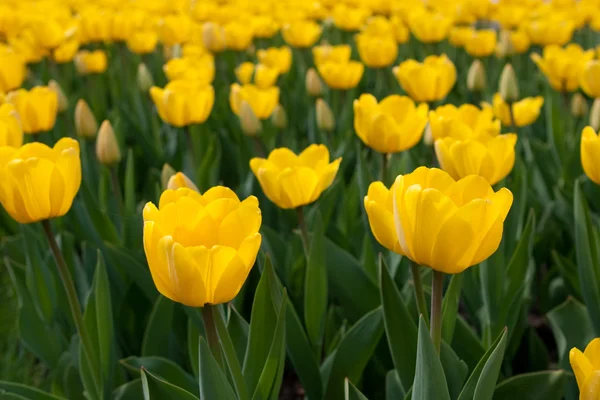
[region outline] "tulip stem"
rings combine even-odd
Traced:
[[[388,154],[386,153],[381,153],[381,162],[380,181],[382,181],[385,186],[386,182],[386,178],[388,165]]]
[[[223,362],[221,349],[215,323],[213,312],[213,306],[207,303],[202,309],[202,313],[205,330],[206,334],[206,338],[209,346],[216,360],[222,369],[224,365]],[[215,312],[219,312],[216,309]]]
[[[189,152],[190,162],[192,169],[193,173],[192,176],[195,177],[196,175],[196,167],[197,169],[196,162],[197,158],[196,157],[196,153],[194,144],[190,131],[190,127],[191,126],[187,125],[184,127],[184,131],[188,148],[189,148]]]
[[[304,213],[304,206],[299,206],[301,207],[297,207],[298,225],[300,229],[302,242],[305,254],[308,258],[308,238],[308,231],[306,225]]]
[[[431,307],[431,312],[430,333],[432,341],[438,354],[440,354],[441,344],[442,301],[443,295],[443,286],[444,274],[441,272],[433,270],[432,296]]]
[[[81,307],[71,274],[61,251],[54,236],[51,225],[49,220],[43,220],[41,223],[43,228],[56,263],[58,272],[64,287],[69,305],[72,317],[79,335],[83,352],[89,367],[93,372],[92,378],[97,389],[100,389],[100,384],[101,380],[97,368],[98,364],[95,359],[92,343],[84,322]]]
[[[123,197],[119,181],[116,165],[109,167],[111,178],[112,189],[118,205],[121,216],[124,216],[124,212],[125,212],[124,208]]]
[[[411,271],[413,280],[415,296],[419,313],[423,315],[423,317],[426,321],[429,319],[429,315],[427,307],[427,303],[425,297],[420,273],[420,269],[419,265],[415,263],[411,263]]]

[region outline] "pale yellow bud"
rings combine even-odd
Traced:
[[[596,131],[600,130],[600,98],[596,98],[593,103],[590,111],[589,120],[590,124],[595,131]]]
[[[499,88],[500,94],[504,100],[508,103],[512,103],[519,100],[519,87],[517,79],[513,68],[511,64],[506,64],[504,68],[500,77]]]
[[[579,118],[583,117],[587,114],[589,110],[589,106],[587,101],[585,97],[580,93],[575,93],[571,100],[571,113],[574,117]]]
[[[86,138],[94,138],[98,131],[98,124],[96,119],[93,113],[84,99],[79,99],[76,105],[74,115],[75,129],[77,135]]]
[[[165,163],[161,171],[161,186],[163,190],[167,189],[170,182],[171,177],[175,175],[176,174],[176,170],[171,166],[167,163]]]
[[[426,126],[424,133],[423,139],[425,144],[429,146],[431,146],[433,143],[433,136],[431,126],[429,123]]]
[[[177,172],[169,178],[167,185],[167,189],[176,190],[180,188],[186,188],[191,189],[199,193],[199,190],[192,180],[185,175],[185,174],[181,172]]]
[[[323,99],[319,98],[316,102],[316,119],[318,128],[323,131],[328,132],[335,130],[335,119],[332,111],[329,106]]]
[[[112,126],[109,120],[104,120],[99,130],[96,142],[96,156],[99,162],[108,166],[116,164],[121,161],[121,152]]]
[[[54,80],[50,80],[48,84],[49,89],[55,92],[57,96],[58,102],[58,109],[57,107],[58,112],[63,112],[67,110],[68,108],[68,100],[64,92],[59,84]]]
[[[504,58],[511,55],[515,55],[515,50],[512,41],[510,31],[502,30],[500,33],[498,42],[496,46],[496,56],[499,58]]]
[[[305,81],[307,91],[310,96],[317,97],[321,96],[323,91],[323,85],[319,76],[317,72],[314,68],[309,68],[306,74]]]
[[[479,92],[483,91],[486,87],[487,82],[487,78],[485,68],[483,64],[479,59],[475,59],[471,65],[468,71],[467,82],[467,87],[469,91],[474,92]]]
[[[150,72],[145,63],[139,63],[137,71],[137,84],[139,89],[143,92],[148,92],[151,87],[154,86],[154,81],[152,76]]]
[[[288,122],[287,115],[284,108],[279,103],[275,108],[271,116],[271,120],[274,126],[279,129],[286,129],[288,125]]]
[[[250,105],[247,101],[242,101],[240,108],[239,118],[242,130],[245,135],[250,136],[255,136],[262,131],[262,124],[255,114]]]

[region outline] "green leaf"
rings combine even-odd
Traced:
[[[411,399],[414,400],[450,400],[450,396],[443,368],[439,357],[431,340],[429,332],[423,316],[420,316],[419,321],[417,354],[416,367]]]
[[[141,372],[142,387],[145,400],[160,400],[164,399],[175,400],[197,400],[198,398],[189,392],[155,376],[142,367]]]
[[[199,355],[200,399],[205,400],[221,399],[226,400],[237,400],[236,396],[224,373],[219,366],[215,359],[204,338],[199,338]]]
[[[234,306],[230,304],[229,309],[229,319],[227,327],[232,341],[235,348],[236,354],[240,363],[243,363],[246,347],[248,342],[249,328],[249,324],[239,313]]]
[[[147,324],[142,343],[142,356],[169,356],[169,336],[172,330],[172,322],[175,303],[163,296],[159,296],[154,305]]]
[[[307,263],[306,270],[304,290],[304,319],[307,333],[309,338],[315,349],[320,349],[322,343],[324,328],[324,323],[328,305],[327,268],[325,264],[324,231],[320,215],[321,214],[317,214],[314,224],[314,230],[311,238]]]
[[[415,363],[417,356],[417,341],[418,335],[417,328],[403,301],[400,293],[389,273],[384,263],[382,258],[380,258],[380,274],[381,300],[383,311],[386,335],[392,358],[401,383],[403,388],[409,388],[413,385],[415,370]]]
[[[552,371],[542,371],[517,375],[505,380],[498,385],[495,390],[493,400],[512,400],[516,399],[539,400],[562,400],[565,392],[565,388],[570,374],[563,370],[556,370]]]
[[[459,313],[457,316],[457,321],[455,327],[455,333],[452,342],[452,347],[459,357],[466,362],[470,370],[476,369],[475,368],[486,351],[476,333]]]
[[[381,306],[368,313],[351,327],[341,341],[336,351],[328,381],[324,398],[329,399],[335,399],[343,397],[344,383],[346,377],[352,381],[358,381],[364,369],[372,355],[384,331],[383,314]]]
[[[588,309],[594,330],[596,336],[600,336],[600,270],[597,243],[594,237],[597,234],[591,220],[588,206],[581,188],[580,182],[576,182],[574,194],[575,232],[575,248],[576,252],[580,284],[584,301]]]
[[[198,341],[201,334],[200,330],[191,318],[188,318],[187,341],[187,347],[189,360],[194,374],[196,376],[198,376],[198,366],[199,362],[198,357]]]
[[[387,372],[386,379],[386,395],[385,399],[390,400],[403,399],[406,395],[399,378],[397,373],[395,369],[393,369]]]
[[[491,399],[501,365],[507,340],[507,333],[505,328],[485,353],[471,374],[457,400],[478,400]]]
[[[150,302],[155,302],[158,296],[158,292],[153,282],[149,269],[146,264],[130,254],[126,249],[120,248],[109,243],[106,243],[105,247],[107,252],[107,257],[122,269],[135,283],[139,287]]]
[[[368,398],[364,395],[346,378],[344,384],[344,386],[345,400],[368,400]]]
[[[142,382],[140,378],[139,378],[121,385],[114,390],[112,394],[112,400],[133,400],[144,399]]]
[[[448,288],[444,296],[442,308],[442,338],[445,342],[450,343],[452,342],[458,312],[460,297],[464,275],[462,274],[457,274],[452,277]]]
[[[34,387],[29,386],[17,383],[4,381],[0,381],[0,391],[4,391],[7,393],[23,396],[21,397],[31,400],[65,400],[64,398],[48,393],[42,391]]]
[[[458,398],[468,373],[468,368],[465,362],[459,359],[459,358],[451,347],[444,342],[442,342],[441,349],[440,358],[446,377],[447,384],[451,399],[455,399]]]
[[[124,194],[124,203],[125,207],[126,215],[131,215],[135,214],[136,201],[135,174],[135,160],[134,156],[133,149],[129,148],[127,153],[127,157],[125,173]]]
[[[184,370],[178,365],[172,361],[161,357],[138,357],[132,356],[120,361],[121,365],[131,372],[136,374],[139,373],[141,368],[142,368],[163,379],[194,394],[198,395],[198,387],[196,379]]]

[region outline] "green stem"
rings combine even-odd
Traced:
[[[443,296],[443,284],[444,274],[438,271],[434,271],[433,274],[431,312],[430,333],[432,341],[439,356],[440,353],[441,345],[442,300]]]
[[[213,354],[221,369],[223,369],[223,361],[221,349],[219,342],[219,338],[216,329],[214,317],[213,312],[213,306],[207,303],[202,309],[203,322],[205,327],[206,337],[208,344]],[[215,310],[217,312],[219,311]]]
[[[386,178],[388,165],[388,154],[386,153],[381,153],[381,164],[380,179],[384,184],[385,186],[386,182]]]
[[[97,390],[101,388],[100,384],[101,378],[94,355],[94,348],[86,328],[84,321],[80,303],[78,297],[73,280],[65,260],[53,234],[50,222],[49,220],[43,220],[41,223],[45,233],[56,263],[58,272],[64,287],[72,316],[78,333],[79,334],[84,355],[89,366],[92,371],[92,379]]]
[[[300,229],[302,242],[303,244],[304,251],[306,256],[308,256],[308,240],[309,242],[308,235],[308,231],[306,225],[304,214],[304,210],[303,206],[301,206],[297,208],[296,207],[298,220],[298,225]]]
[[[120,214],[123,216],[125,215],[125,212],[122,192],[120,186],[117,170],[117,165],[113,166],[110,166],[109,169],[110,172],[112,189],[116,200],[118,204]]]
[[[420,269],[419,265],[415,263],[411,263],[411,270],[414,286],[415,296],[419,313],[423,315],[423,317],[426,321],[429,319],[429,315],[427,307],[427,303],[425,297],[420,273]]]

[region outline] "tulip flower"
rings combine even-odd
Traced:
[[[170,81],[177,80],[182,80],[195,81],[202,84],[207,85],[213,82],[215,75],[215,66],[214,55],[207,53],[200,56],[194,57],[173,58],[163,65],[163,70],[165,74]]]
[[[4,208],[13,219],[20,223],[31,223],[65,215],[69,210],[81,184],[81,165],[79,155],[79,145],[76,140],[69,138],[62,138],[51,148],[39,142],[30,143],[18,148],[5,146],[0,148],[0,202]]]
[[[271,38],[277,34],[280,28],[280,24],[271,16],[267,15],[257,15],[252,18],[251,22],[252,30],[256,38],[260,38],[267,39]]]
[[[199,190],[193,181],[182,172],[176,172],[171,175],[168,180],[166,186],[167,189],[176,190],[180,188],[187,188],[195,191],[199,193]],[[166,163],[165,166],[169,166]]]
[[[332,89],[339,89],[344,90],[356,87],[359,83],[362,77],[364,70],[364,66],[362,63],[355,61],[351,61],[344,63],[339,63],[328,61],[317,65],[317,69],[324,82]]]
[[[55,19],[49,18],[40,18],[39,20],[35,21],[33,30],[38,44],[43,47],[49,49],[57,48],[65,39],[65,32],[60,22]]]
[[[410,30],[417,39],[423,43],[436,43],[442,41],[447,37],[452,25],[452,19],[440,13],[423,10],[413,12],[408,20],[408,25]]]
[[[386,36],[376,36],[362,33],[356,35],[355,39],[357,44],[359,55],[364,64],[368,67],[373,68],[381,68],[390,66],[396,61],[398,53],[398,45],[394,37],[390,35]]]
[[[589,96],[595,98],[600,98],[600,60],[590,60],[585,63],[580,73],[580,84],[583,91]]]
[[[186,126],[192,124],[199,124],[205,122],[211,112],[214,102],[215,95],[214,88],[210,85],[205,85],[195,81],[179,80],[175,80],[168,83],[163,89],[155,86],[150,89],[150,94],[153,101],[157,108],[158,113],[163,121],[173,126],[180,127]]]
[[[544,103],[544,98],[540,96],[536,97],[529,97],[516,102],[512,103],[512,118],[511,115],[511,111],[508,104],[504,101],[499,93],[496,93],[493,98],[493,105],[492,105],[495,116],[501,121],[503,125],[521,127],[529,125],[536,121],[540,114],[541,108]],[[489,107],[489,105],[484,105],[485,107]]]
[[[251,84],[242,85],[236,84],[231,85],[229,100],[232,111],[239,116],[240,113],[242,100],[248,102],[254,113],[259,119],[263,120],[270,117],[274,109],[279,103],[279,87],[271,87],[263,89]]]
[[[186,42],[190,39],[191,27],[192,24],[190,18],[184,14],[173,14],[164,16],[159,25],[160,40],[166,45],[171,46],[177,44],[181,44]]]
[[[429,56],[421,63],[411,59],[403,62],[397,67],[394,67],[393,71],[401,86],[415,101],[426,102],[437,101],[446,97],[456,82],[456,70],[454,64],[444,55],[440,56]]]
[[[148,15],[140,10],[126,10],[128,9],[113,13],[111,24],[111,37],[113,41],[120,42],[126,41],[134,32],[144,29],[144,22],[148,19]]]
[[[474,35],[475,31],[472,27],[468,26],[456,26],[451,29],[448,36],[448,40],[451,45],[455,47],[460,48],[464,47],[470,37]]]
[[[250,167],[257,178],[263,191],[268,198],[279,207],[285,209],[297,208],[312,203],[318,199],[322,192],[331,185],[338,171],[341,157],[330,163],[329,152],[326,146],[312,144],[298,155],[286,148],[277,148],[270,153],[267,159],[261,158],[253,158],[250,162]]]
[[[82,40],[84,43],[97,42],[108,42],[111,38],[111,20],[109,11],[100,8],[94,5],[86,7],[79,12],[79,18],[82,36]]]
[[[385,98],[378,104],[376,98],[369,94],[362,94],[359,99],[354,101],[354,126],[356,133],[365,145],[381,153],[393,153],[410,149],[418,143],[422,137],[424,128],[427,124],[428,105],[423,103],[417,106],[411,98],[405,96],[391,95]]]
[[[206,22],[202,28],[202,40],[205,47],[209,50],[213,52],[220,52],[224,50],[226,45],[225,31],[224,31],[223,27],[219,25],[212,22]]]
[[[22,88],[7,95],[6,101],[13,104],[19,115],[24,133],[31,134],[35,134],[49,131],[54,127],[58,110],[58,98],[55,92],[45,86],[37,86],[28,91]]]
[[[253,38],[253,33],[250,27],[245,23],[238,21],[233,21],[224,26],[225,37],[226,47],[229,49],[239,51],[245,50],[249,47],[252,42]]]
[[[566,20],[563,16],[551,15],[550,16],[541,18],[525,23],[524,27],[532,44],[544,46],[549,45],[559,45],[561,46],[567,44],[571,39],[575,30],[575,26],[572,20]]]
[[[486,136],[495,136],[499,134],[501,129],[501,124],[499,120],[494,118],[494,111],[490,108],[486,108],[480,109],[476,106],[469,104],[464,104],[459,107],[449,104],[439,107],[429,112],[429,124],[434,141],[446,137],[452,137],[458,139],[466,139],[471,138],[475,139]]]
[[[594,58],[594,50],[584,51],[578,44],[569,44],[564,49],[556,45],[545,46],[543,53],[543,57],[536,53],[532,54],[531,58],[537,65],[548,80],[553,89],[562,92],[573,92],[579,88],[579,82],[581,73],[586,63]]]
[[[351,46],[346,44],[331,46],[333,45],[324,45],[316,46],[312,48],[312,52],[314,64],[318,66],[319,65],[329,61],[339,63],[345,63],[350,61],[351,53]]]
[[[600,184],[600,139],[598,135],[590,125],[589,127],[584,128],[582,132],[580,148],[581,158],[583,169],[588,178],[597,184]]]
[[[530,47],[531,43],[528,35],[524,31],[520,29],[521,30],[511,31],[509,37],[512,48],[516,54],[522,54],[528,51]]]
[[[79,74],[83,75],[103,73],[107,68],[107,56],[105,52],[101,50],[96,50],[91,52],[87,50],[80,50],[76,55],[74,60],[76,68]]]
[[[219,304],[229,302],[237,295],[255,262],[261,242],[259,230],[262,220],[257,200],[253,195],[242,201],[229,188],[217,186],[202,194],[188,188],[168,189],[161,196],[158,208],[152,203],[147,203],[143,211],[144,227],[143,240],[145,253],[153,280],[159,292],[173,301],[192,307],[200,307],[209,304]]]
[[[292,61],[292,53],[290,48],[286,46],[278,47],[270,47],[266,49],[262,49],[258,50],[256,54],[258,59],[260,63],[268,67],[273,68],[278,70],[280,75],[286,73],[290,70]]]
[[[52,58],[56,63],[61,64],[67,63],[72,61],[77,53],[79,49],[80,44],[77,39],[71,39],[65,41],[53,50],[52,54]]]
[[[307,20],[297,20],[283,26],[282,33],[283,38],[288,45],[299,48],[306,48],[310,47],[318,40],[322,33],[322,29],[320,25],[313,21]]]
[[[0,105],[0,146],[7,146],[17,148],[21,146],[23,142],[23,132],[18,114],[12,104],[5,103],[5,104]]]
[[[126,44],[130,51],[136,54],[145,54],[152,53],[155,49],[158,42],[158,35],[155,31],[151,30],[142,30],[133,32],[127,39]]]
[[[375,36],[383,36],[394,35],[394,31],[395,25],[389,20],[385,17],[381,15],[376,15],[378,16],[373,16],[367,19],[366,23],[360,28],[361,33],[366,35]],[[395,21],[398,20],[397,16]]]
[[[0,92],[6,92],[17,88],[21,86],[25,78],[25,61],[21,55],[6,47],[4,48],[0,47]]]
[[[121,161],[122,156],[114,130],[109,120],[104,120],[100,127],[97,137],[95,150],[97,160],[102,164],[108,166],[113,166]]]
[[[496,31],[491,29],[486,29],[482,30],[476,30],[472,32],[472,34],[467,37],[464,44],[464,48],[469,55],[480,58],[492,55],[496,49],[497,39]]]
[[[371,14],[371,10],[367,8],[356,8],[347,6],[342,3],[338,3],[333,9],[331,14],[336,27],[344,31],[356,31],[364,25],[366,20]]]
[[[392,25],[393,34],[398,44],[403,44],[407,42],[410,38],[410,32],[408,28],[404,22],[397,16],[393,16],[390,21]]]
[[[597,399],[600,388],[600,338],[595,338],[587,345],[583,354],[578,348],[571,348],[569,355],[569,360],[577,381],[580,393],[579,400],[593,400]]]
[[[252,82],[252,78],[254,71],[255,65],[251,62],[247,61],[242,63],[235,68],[234,72],[237,79],[239,83],[243,85],[245,84],[249,84]]]
[[[74,116],[75,130],[77,135],[85,138],[93,138],[97,135],[98,127],[98,123],[94,115],[89,107],[87,103],[84,99],[79,99],[76,104]]]

